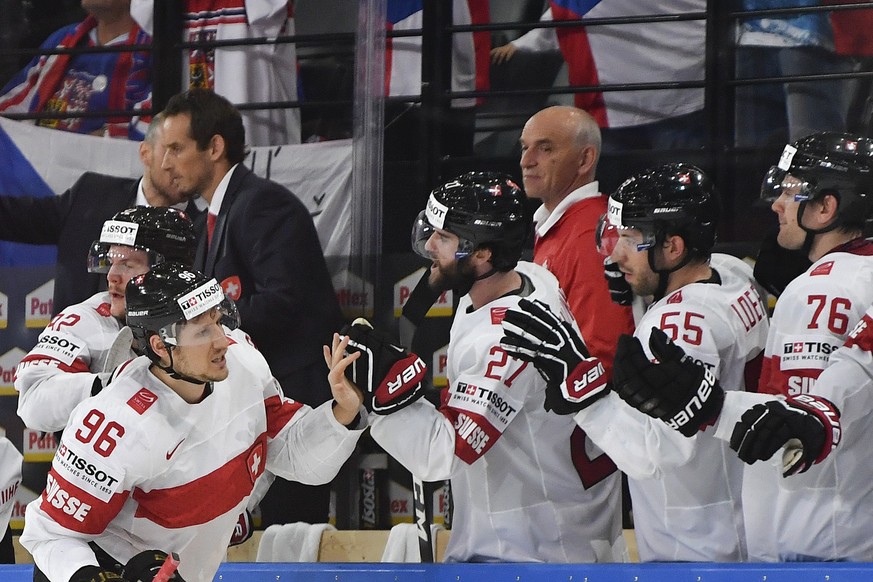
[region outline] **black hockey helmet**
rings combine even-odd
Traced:
[[[443,184],[431,192],[425,209],[418,216],[412,230],[412,245],[416,253],[426,258],[432,258],[425,245],[436,229],[446,230],[460,238],[455,258],[462,259],[481,247],[489,247],[492,252],[491,264],[496,271],[508,271],[515,267],[531,229],[531,219],[525,207],[525,195],[521,189],[508,175],[492,172],[469,172]]]
[[[224,292],[216,280],[178,263],[160,263],[147,273],[131,278],[126,287],[127,310],[126,323],[132,330],[135,348],[138,353],[147,355],[157,363],[159,359],[151,349],[149,342],[150,336],[157,334],[170,350],[178,344],[179,333],[183,324],[212,309],[217,309],[221,316],[221,323],[232,330],[239,326],[239,316],[233,301],[225,296]]]
[[[818,132],[805,137],[785,146],[778,163],[768,171],[762,184],[761,197],[771,202],[780,196],[785,186],[789,184],[800,187],[793,197],[800,203],[797,219],[800,227],[813,235],[843,226],[862,228],[873,210],[873,139],[854,134],[831,132]],[[801,218],[807,202],[821,199],[826,195],[833,195],[838,201],[837,217],[827,228],[815,231],[803,227]],[[795,179],[785,182],[789,175]]]
[[[187,265],[193,265],[197,243],[192,221],[184,211],[166,207],[155,207],[138,206],[117,212],[111,219],[104,222],[99,239],[92,244],[88,257],[88,271],[94,273],[106,273],[110,270],[112,257],[111,246],[122,245],[142,250],[147,253],[150,267],[166,262],[177,262]]]
[[[708,256],[715,242],[719,215],[718,193],[708,176],[696,166],[684,163],[670,163],[646,170],[624,181],[609,198],[607,217],[603,225],[618,228],[635,228],[643,233],[643,241],[638,250],[650,248],[663,241],[669,235],[680,235],[691,252],[698,256]]]

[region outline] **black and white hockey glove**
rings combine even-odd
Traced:
[[[501,339],[501,348],[511,355],[522,360],[532,362],[547,382],[544,409],[560,414],[574,414],[608,393],[609,387],[603,366],[598,358],[591,357],[581,337],[571,324],[558,318],[543,302],[521,299],[518,310],[512,309],[507,311],[502,322],[504,335]]]
[[[127,582],[153,582],[168,558],[168,554],[159,550],[147,550],[133,556],[124,567],[122,573],[122,578]],[[172,567],[172,573],[167,577],[162,577],[160,582],[185,582],[176,569]],[[174,553],[171,560],[175,560],[174,564],[178,565],[177,557]]]
[[[375,330],[366,319],[359,318],[342,329],[341,336],[349,336],[348,353],[361,352],[361,356],[345,370],[346,377],[362,391],[364,405],[368,411],[383,415],[391,414],[416,401],[424,394],[423,383],[427,368],[421,358],[396,343],[385,333]]]
[[[684,435],[690,437],[715,422],[721,410],[724,400],[724,393],[713,373],[702,364],[691,359],[658,328],[653,328],[649,341],[650,350],[658,362],[651,362],[646,355],[639,340],[634,336],[622,335],[619,340],[614,361],[613,376],[613,388],[625,402],[644,413],[661,420]]]
[[[618,305],[629,306],[633,304],[633,292],[623,273],[619,270],[619,265],[607,256],[604,262],[604,276],[607,282],[611,300]]]
[[[814,464],[821,462],[839,444],[841,437],[840,414],[836,406],[826,399],[808,394],[804,394],[757,404],[743,414],[740,421],[735,425],[730,442],[730,447],[737,452],[740,459],[749,464],[762,460],[768,460],[782,447],[786,448],[783,454],[783,477],[805,472]]]

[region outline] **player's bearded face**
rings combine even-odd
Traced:
[[[466,257],[458,258],[458,249],[461,241],[457,236],[447,231],[437,229],[428,240],[425,247],[433,261],[427,282],[432,289],[439,292],[454,290],[463,295],[468,292],[475,280],[475,274],[472,267]]]
[[[466,294],[470,289],[475,281],[475,274],[473,268],[468,260],[460,259],[461,260],[445,261],[447,260],[434,261],[429,275],[428,284],[434,291],[443,292],[449,290],[453,290],[462,295]]]
[[[643,235],[635,229],[621,229],[619,236],[611,257],[616,262],[635,295],[640,296],[652,295],[656,292],[659,282],[659,277],[651,268],[648,261],[649,248],[640,248],[643,244]]]
[[[225,355],[229,344],[225,331],[220,322],[220,313],[215,310],[210,310],[181,326],[177,336],[177,346],[173,350],[173,367],[175,371],[186,376],[205,382],[217,382],[227,378],[228,372]]]

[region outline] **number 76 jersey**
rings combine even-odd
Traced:
[[[768,338],[758,391],[771,394],[795,395],[813,392],[816,380],[826,366],[831,354],[841,346],[850,332],[873,303],[873,244],[863,239],[855,239],[824,255],[805,272],[790,283],[778,300],[771,323],[772,330]]]

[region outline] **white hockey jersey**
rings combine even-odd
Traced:
[[[810,392],[815,380],[827,364],[829,355],[841,346],[868,307],[873,304],[873,244],[863,238],[840,246],[820,258],[803,274],[796,278],[787,286],[777,302],[772,319],[772,330],[767,342],[759,392],[773,394],[794,395]]]
[[[235,104],[298,100],[296,46],[292,43],[281,43],[199,48],[187,49],[184,67],[184,87],[209,87]],[[185,13],[183,34],[185,42],[243,40],[262,37],[290,36],[295,34],[292,2],[288,0],[186,0],[183,4]],[[248,146],[296,144],[301,141],[300,110],[295,108],[242,111]],[[131,15],[143,29],[152,35],[154,0],[131,0]]]
[[[779,396],[812,393],[828,399],[841,410],[842,440],[837,449],[823,462],[798,475],[782,478],[782,455],[778,452],[768,461],[747,466],[743,488],[743,501],[751,561],[873,560],[873,488],[868,471],[869,444],[873,429],[868,413],[871,406],[870,351],[873,346],[870,332],[866,330],[872,314],[863,315],[873,302],[873,245],[859,238],[832,251],[814,263],[808,271],[791,282],[780,297],[774,313],[759,394],[728,394],[717,427],[717,436],[727,441],[741,415],[755,404]],[[846,348],[839,348],[855,326]]]
[[[747,555],[741,498],[743,465],[726,443],[716,439],[711,428],[688,439],[659,420],[655,420],[623,403],[616,394],[612,393],[576,415],[576,421],[628,476],[639,555],[642,561],[743,561]],[[653,326],[663,330],[690,356],[713,370],[725,390],[742,391],[747,388],[746,377],[756,378],[769,325],[765,307],[751,280],[751,267],[716,270],[720,280],[693,283],[673,292],[651,306],[640,322],[635,333],[648,353],[648,342]]]
[[[64,429],[74,407],[89,396],[97,373],[102,372],[109,351],[123,323],[111,315],[108,292],[101,292],[83,302],[66,308],[56,315],[40,335],[37,344],[21,361],[16,370],[14,387],[19,392],[18,413],[27,427],[38,431],[54,432]],[[130,351],[131,359],[136,354]]]
[[[133,360],[116,375],[111,388],[81,403],[74,411],[52,463],[44,493],[28,505],[21,542],[51,581],[64,582],[81,566],[98,563],[88,544],[91,540],[123,564],[140,551],[156,549],[180,554],[179,574],[189,582],[210,582],[225,554],[233,529],[258,477],[265,470],[307,484],[329,483],[353,450],[362,430],[349,430],[335,421],[330,401],[315,409],[283,397],[262,355],[250,345],[232,341],[226,353],[229,378],[214,384],[212,392],[200,403],[188,404],[149,371],[150,362],[145,356]]]
[[[506,310],[517,307],[521,295],[507,295],[472,311],[469,295],[461,298],[452,327],[447,357],[448,384],[440,411],[423,399],[392,415],[371,417],[371,435],[384,449],[417,476],[427,481],[451,479],[454,507],[452,535],[446,553],[446,561],[564,562],[613,561],[613,545],[621,554],[620,483],[614,464],[577,429],[572,418],[544,411],[545,382],[533,366],[510,357],[498,346],[503,333],[501,323]],[[573,320],[554,276],[540,266],[522,262],[515,268],[534,288],[527,298],[541,300],[566,320]]]

